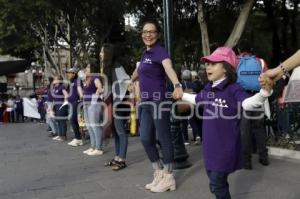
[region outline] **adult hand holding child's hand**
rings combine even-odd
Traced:
[[[274,81],[275,80],[273,80],[267,75],[263,73],[259,78],[259,81],[262,88],[263,89],[269,92],[271,92],[272,88],[273,90]]]

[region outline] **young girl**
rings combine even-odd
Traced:
[[[210,181],[210,189],[217,199],[231,199],[228,182],[228,175],[237,170],[242,168],[241,156],[240,123],[241,104],[244,110],[251,110],[258,106],[262,106],[264,101],[270,94],[272,84],[262,84],[263,89],[257,94],[248,99],[248,94],[236,82],[236,76],[235,71],[237,64],[237,59],[235,54],[230,48],[220,47],[214,51],[211,55],[202,58],[203,62],[207,63],[206,71],[209,82],[201,92],[196,95],[184,93],[182,100],[195,104],[198,103],[204,105],[203,120],[203,148],[205,168]]]

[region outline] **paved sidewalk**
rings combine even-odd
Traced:
[[[23,124],[0,125],[0,199],[68,199],[136,199],[149,198],[158,199],[162,198],[167,199],[213,199],[208,187],[208,180],[203,167],[201,147],[192,145],[187,147],[190,155],[190,161],[194,164],[191,168],[176,172],[177,186],[177,191],[157,194],[144,190],[144,185],[151,180],[152,171],[138,138],[129,138],[128,161],[129,167],[119,172],[115,172],[103,166],[104,162],[112,158],[114,149],[112,139],[105,149],[106,153],[100,157],[88,157],[82,153],[89,145],[73,148],[64,143],[53,141],[46,136],[45,125],[29,123]],[[264,167],[257,163],[257,157],[253,157],[254,171],[239,171],[230,176],[230,188],[233,199],[300,199],[300,161],[276,158],[272,157],[270,167]]]

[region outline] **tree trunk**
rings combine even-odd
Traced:
[[[198,0],[198,22],[200,26],[201,31],[202,45],[202,52],[204,56],[209,55],[210,53],[209,42],[209,38],[208,34],[207,25],[204,16],[203,4],[203,0]]]
[[[60,70],[58,66],[55,62],[52,56],[48,47],[48,37],[46,37],[44,38],[42,34],[44,32],[45,34],[45,30],[41,24],[40,25],[39,27],[32,27],[32,28],[38,35],[40,40],[43,44],[44,45],[45,53],[46,57],[47,57],[50,64],[57,72],[60,72]]]
[[[231,34],[225,44],[225,46],[229,47],[233,48],[232,47],[236,46],[244,30],[248,17],[253,6],[255,1],[253,0],[246,0],[240,12],[239,16],[231,33]]]

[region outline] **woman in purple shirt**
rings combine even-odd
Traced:
[[[176,189],[176,185],[173,173],[172,165],[173,163],[173,147],[170,130],[170,118],[171,104],[172,102],[167,100],[168,96],[166,89],[166,78],[168,76],[174,86],[173,98],[181,98],[183,91],[176,74],[172,66],[172,62],[168,53],[159,43],[160,35],[160,29],[158,23],[153,20],[149,20],[144,23],[142,33],[142,38],[146,48],[142,56],[137,70],[133,73],[132,80],[136,80],[138,78],[140,87],[142,104],[140,106],[140,138],[146,152],[154,170],[154,177],[153,181],[145,186],[145,188],[154,192],[163,192]],[[164,159],[160,160],[158,151],[156,147],[156,138],[160,142]]]
[[[240,127],[241,109],[248,110],[253,110],[258,107],[263,105],[266,98],[271,94],[272,84],[263,85],[259,93],[250,98],[240,85],[236,83],[236,75],[237,57],[231,48],[221,47],[214,51],[211,55],[202,58],[203,62],[207,63],[206,71],[209,82],[201,92],[196,95],[185,93],[182,99],[191,103],[204,106],[203,117],[203,152],[205,168],[210,181],[210,189],[217,199],[231,199],[229,190],[228,175],[237,170],[242,168],[241,153]]]
[[[86,79],[83,85],[83,90],[84,112],[84,119],[89,133],[91,146],[86,150],[82,153],[92,156],[103,155],[103,127],[100,123],[102,119],[102,112],[101,110],[103,106],[101,96],[100,96],[103,92],[102,84],[100,80],[99,71],[100,67],[95,64],[89,64],[85,70]]]
[[[24,122],[23,109],[23,99],[20,98],[20,95],[17,95],[15,100],[16,108],[16,121],[19,122],[20,122],[20,118],[21,118],[21,122]]]
[[[67,126],[68,106],[63,104],[66,100],[67,102],[68,94],[68,93],[63,83],[63,79],[62,76],[57,76],[54,78],[52,91],[53,101],[53,106],[55,118],[55,120],[57,124],[57,131],[58,136],[54,137],[53,140],[61,141],[65,141],[67,138],[66,139]]]
[[[80,98],[80,95],[82,95],[82,85],[81,81],[78,77],[77,73],[78,69],[74,67],[72,67],[66,71],[67,76],[70,82],[69,91],[68,101],[70,108],[69,112],[71,116],[70,119],[70,124],[74,133],[75,137],[72,141],[67,144],[74,147],[75,147],[83,145],[83,142],[81,136],[78,120],[78,115],[77,111]]]

